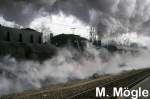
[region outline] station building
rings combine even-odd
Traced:
[[[20,43],[25,43],[30,44],[28,43],[33,44],[41,44],[42,42],[42,33],[36,31],[29,28],[23,29],[10,28],[8,27],[0,26],[0,41],[6,42],[17,43],[17,42]]]
[[[53,45],[49,44],[43,43],[42,34],[41,32],[38,32],[34,30],[29,28],[21,29],[13,28],[2,26],[0,24],[0,56],[9,55],[10,55],[17,58],[36,59],[42,59],[50,57],[54,54],[56,49],[55,48]]]

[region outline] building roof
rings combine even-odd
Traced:
[[[27,33],[29,33],[25,31],[28,31],[34,33],[42,34],[42,33],[37,31],[30,28],[18,29],[20,28],[13,28],[0,25],[0,31],[4,31],[13,32],[17,32],[15,33],[20,32],[18,33],[22,32],[25,33],[23,32]]]

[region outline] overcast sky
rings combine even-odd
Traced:
[[[91,27],[87,25],[82,22],[73,16],[69,15],[71,16],[67,16],[62,13],[59,13],[61,14],[48,16],[42,17],[42,16],[33,20],[29,26],[31,28],[38,30],[38,31],[50,33],[51,32],[55,34],[55,35],[63,33],[66,34],[74,33],[72,34],[80,35],[84,37],[88,38],[89,34],[89,27]],[[43,29],[41,28],[42,26],[43,28]]]
[[[35,29],[36,30],[40,32],[44,32],[45,34],[52,33],[55,35],[62,34],[62,33],[67,34],[74,33],[72,34],[81,35],[83,37],[89,38],[89,27],[91,27],[82,23],[84,22],[82,22],[76,18],[72,16],[66,16],[62,13],[58,14],[59,15],[43,16],[45,17],[41,16],[36,18],[29,24],[29,28]],[[5,19],[5,18],[1,16],[0,19],[0,24],[4,25],[5,26],[17,28],[22,28],[24,27],[17,24],[13,21],[9,21]]]
[[[71,29],[69,28],[76,28],[75,33],[79,34],[86,37],[90,34],[89,33],[88,29],[90,26],[95,27],[99,37],[103,37],[106,35],[111,35],[125,33],[131,33],[136,32],[136,33],[148,36],[150,35],[150,0],[36,0],[36,2],[33,0],[0,0],[0,15],[1,17],[0,22],[2,22],[2,24],[8,24],[9,26],[14,25],[12,26],[18,27],[19,25],[25,27],[31,27],[37,30],[42,30],[50,32],[50,31],[56,34],[61,33],[72,33]]]

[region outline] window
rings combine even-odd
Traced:
[[[33,35],[31,35],[30,38],[30,43],[33,43],[34,42]]]
[[[6,37],[6,41],[10,41],[10,34],[11,33],[7,32]]]
[[[24,41],[22,39],[22,34],[20,32],[19,37],[19,42],[20,42]]]
[[[43,43],[42,42],[42,39],[40,35],[39,37],[39,44]]]

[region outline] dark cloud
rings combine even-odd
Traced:
[[[55,12],[57,8],[59,12],[60,10],[67,14],[70,14],[75,16],[86,23],[96,27],[96,28],[100,35],[104,33],[117,33],[130,32],[130,31],[134,32],[147,33],[150,31],[148,27],[150,26],[145,23],[149,23],[150,19],[150,1],[148,0],[106,0],[64,0],[60,2],[57,2],[56,5],[58,6],[54,6],[55,10]]]
[[[72,15],[76,17],[85,23],[91,25],[95,27],[99,33],[99,34],[108,33],[117,33],[130,31],[134,32],[138,32],[149,33],[149,29],[150,15],[150,1],[148,0],[35,0],[1,0],[0,3],[0,14],[4,16],[7,20],[12,20],[19,24],[24,25],[28,25],[33,19],[39,15],[48,14],[56,14],[60,12],[60,11],[67,15]]]
[[[33,19],[34,18],[40,14],[43,14],[41,13],[46,12],[46,9],[47,11],[49,6],[49,9],[54,2],[55,4],[55,0],[1,0],[0,3],[0,15],[4,17],[5,17],[5,19],[12,21],[12,20],[19,24],[24,25],[28,25]]]

